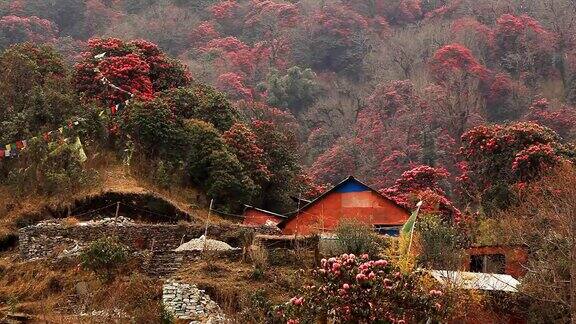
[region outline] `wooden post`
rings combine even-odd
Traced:
[[[205,251],[207,243],[207,238],[209,222],[211,214],[211,211],[213,207],[214,199],[211,199],[210,205],[205,227],[204,238],[204,242],[203,251]]]
[[[116,210],[115,213],[115,217],[117,223],[117,219],[119,215],[120,203],[121,202],[117,202]]]

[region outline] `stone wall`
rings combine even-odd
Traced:
[[[165,251],[175,249],[182,243],[198,237],[204,234],[204,227],[200,225],[141,224],[135,223],[121,224],[107,224],[79,226],[67,226],[60,224],[42,224],[26,227],[19,230],[19,249],[20,255],[23,259],[42,258],[51,256],[63,250],[69,250],[76,245],[83,246],[102,237],[115,237],[123,244],[134,250],[144,250]],[[240,245],[238,234],[241,228],[233,225],[219,226],[210,226],[208,233],[210,238],[221,240],[233,246]]]
[[[239,261],[242,257],[242,250],[230,250],[228,251],[209,251],[205,252],[199,251],[156,251],[149,253],[142,265],[144,272],[151,277],[168,277],[180,270],[181,266],[188,262],[200,260],[204,252],[219,259],[224,259],[230,261]]]
[[[213,301],[205,291],[200,289],[194,285],[178,282],[174,280],[167,280],[163,287],[163,302],[167,310],[171,312],[176,317],[180,319],[193,320],[198,322],[225,323],[226,319],[220,307]]]

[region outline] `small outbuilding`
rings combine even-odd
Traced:
[[[262,226],[276,226],[283,221],[287,219],[287,217],[273,212],[257,208],[246,204],[243,214],[244,218],[242,225],[257,227]]]

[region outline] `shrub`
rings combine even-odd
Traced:
[[[421,246],[422,250],[418,258],[419,263],[425,267],[433,269],[457,270],[462,263],[462,259],[464,255],[461,245],[458,230],[452,226],[442,221],[441,217],[434,215],[424,215],[416,224],[421,240]]]
[[[21,163],[8,172],[7,182],[11,191],[17,196],[21,196],[35,192],[47,195],[52,195],[64,192],[69,192],[75,189],[88,186],[98,181],[98,175],[97,171],[85,169],[83,165],[84,154],[83,149],[77,142],[59,144],[55,143],[48,145],[37,139],[31,141],[28,149],[22,152],[17,163]]]
[[[340,247],[343,253],[351,253],[359,255],[365,253],[373,257],[378,255],[380,250],[384,247],[385,242],[374,232],[371,226],[356,220],[342,220],[336,229],[337,241],[338,246]]]
[[[251,294],[242,298],[240,301],[241,305],[241,310],[238,316],[238,321],[246,323],[273,323],[273,312],[272,314],[273,305],[265,291],[261,290],[257,290]]]
[[[81,257],[82,266],[95,272],[100,277],[105,280],[110,280],[120,267],[126,260],[128,255],[128,251],[127,247],[119,243],[114,238],[102,238],[93,242],[92,242],[86,250],[82,252]]]
[[[5,233],[0,233],[0,252],[8,250],[16,246],[18,242],[18,235],[14,233],[9,232]]]
[[[268,266],[268,251],[264,247],[258,246],[252,246],[252,248],[250,251],[250,256],[254,266],[254,270],[252,274],[252,279],[258,279],[263,277]]]
[[[290,302],[279,307],[277,312],[283,321],[290,323],[306,322],[369,323],[377,322],[388,323],[420,323],[429,319],[433,321],[440,320],[447,317],[447,311],[445,307],[443,291],[427,285],[422,272],[413,272],[403,273],[396,267],[384,260],[370,261],[368,255],[357,257],[353,254],[344,254],[340,257],[321,260],[321,266],[313,271],[314,285],[304,286],[299,296],[292,298]]]

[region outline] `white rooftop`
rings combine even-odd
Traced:
[[[462,289],[498,291],[513,292],[517,292],[520,282],[511,276],[504,274],[480,273],[456,271],[438,270],[431,270],[427,271],[439,282],[445,284],[452,284]]]

